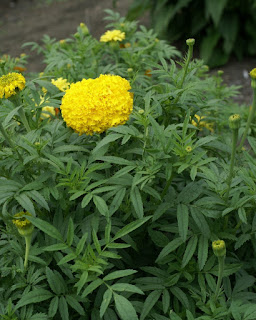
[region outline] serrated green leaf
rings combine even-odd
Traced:
[[[59,266],[68,262],[75,259],[77,257],[76,254],[72,253],[71,253],[67,255],[62,258],[58,263]]]
[[[109,212],[108,207],[104,199],[96,195],[93,195],[93,200],[96,207],[102,215],[107,217],[109,216]]]
[[[102,302],[100,308],[100,317],[104,317],[103,316],[105,313],[107,309],[112,298],[112,292],[109,288],[108,290],[106,290],[103,296]]]
[[[180,238],[176,238],[173,240],[163,248],[158,257],[156,261],[157,262],[158,262],[168,255],[170,253],[178,248],[183,242],[184,241]]]
[[[77,294],[79,294],[82,288],[85,284],[88,277],[88,272],[86,271],[84,271],[80,277],[79,281],[75,284],[75,287],[77,287]]]
[[[22,207],[23,208],[30,213],[35,216],[36,215],[33,203],[32,202],[28,196],[24,193],[21,193],[21,194],[14,196],[17,201]]]
[[[69,221],[67,235],[67,242],[68,246],[71,246],[73,242],[74,236],[74,226],[73,221],[70,217]]]
[[[36,227],[45,233],[53,238],[58,240],[62,242],[64,242],[64,241],[61,234],[59,232],[54,226],[47,222],[38,218],[33,217],[29,216],[26,216],[27,219]]]
[[[49,306],[48,315],[50,317],[54,317],[58,309],[59,300],[58,296],[55,296],[51,301]]]
[[[126,283],[117,283],[111,286],[112,290],[122,292],[129,292],[136,293],[144,295],[144,293],[141,289],[140,290],[137,286]]]
[[[138,228],[150,219],[151,219],[151,216],[149,216],[132,222],[127,225],[117,232],[112,241],[114,241],[124,236]]]
[[[69,320],[69,314],[67,302],[65,297],[64,296],[60,296],[59,302],[59,306],[58,307],[62,320]]]
[[[28,293],[24,294],[18,302],[15,308],[16,310],[26,305],[41,302],[49,299],[54,296],[53,295],[50,291],[43,289],[34,289]]]
[[[121,270],[115,271],[109,274],[102,279],[105,281],[107,281],[123,277],[133,274],[137,272],[136,270],[128,269],[124,270]]]
[[[76,254],[79,255],[82,251],[83,249],[88,236],[88,233],[85,233],[81,239],[79,241],[76,248]]]
[[[84,298],[89,294],[92,292],[102,284],[104,282],[100,279],[96,279],[87,286],[82,295],[83,299]]]
[[[161,294],[161,291],[159,290],[155,290],[151,292],[146,299],[143,305],[142,311],[141,313],[140,320],[144,320],[154,306],[158,300]]]
[[[177,216],[179,232],[181,239],[182,237],[183,242],[185,242],[187,238],[188,229],[189,219],[189,213],[188,208],[186,205],[182,204],[178,204],[177,211]]]
[[[140,192],[138,187],[136,185],[135,187],[131,189],[130,195],[131,201],[132,203],[137,216],[137,218],[142,219],[144,215],[143,204]]]
[[[68,246],[64,243],[56,243],[58,244],[54,244],[43,248],[44,251],[55,251],[64,250],[68,248]]]
[[[201,235],[199,238],[198,249],[198,262],[199,270],[201,271],[203,268],[206,262],[208,255],[208,240],[205,236]]]
[[[168,290],[166,289],[164,289],[163,292],[162,298],[163,312],[166,313],[167,313],[168,309],[169,311],[170,305],[170,295]]]
[[[198,239],[196,235],[192,236],[188,242],[185,252],[183,256],[182,263],[182,268],[183,268],[188,264],[194,253],[196,249]]]
[[[115,306],[120,316],[121,320],[139,320],[135,310],[132,304],[129,300],[122,296],[117,294],[114,294]]]
[[[69,304],[71,308],[78,312],[80,315],[84,316],[85,314],[84,310],[80,303],[72,296],[70,295],[66,295],[66,300],[68,304]]]
[[[86,207],[91,200],[93,196],[91,193],[87,194],[83,199],[81,205],[82,208]]]

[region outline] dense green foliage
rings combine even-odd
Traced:
[[[183,40],[189,37],[195,37],[199,43],[200,55],[205,62],[211,66],[224,65],[232,54],[239,58],[245,55],[255,55],[256,51],[256,37],[255,33],[256,25],[256,4],[254,0],[219,0],[215,1],[211,0],[198,0],[194,1],[188,0],[165,0],[161,1],[153,0],[136,0],[131,7],[127,17],[130,19],[138,18],[143,12],[150,9],[152,25],[154,29],[160,36],[172,41]]]
[[[31,44],[33,48],[44,54],[46,66],[43,75],[26,75],[26,88],[9,99],[1,99],[0,118],[8,139],[1,135],[0,166],[0,319],[11,320],[79,319],[106,320],[212,320],[247,320],[256,318],[255,291],[255,234],[256,228],[255,205],[256,140],[254,126],[250,133],[247,147],[236,157],[230,191],[227,192],[231,150],[232,132],[228,125],[229,115],[239,112],[242,120],[239,137],[244,130],[249,107],[236,105],[232,100],[238,88],[222,85],[221,73],[210,77],[202,61],[190,59],[190,54],[177,64],[173,59],[180,55],[173,47],[157,39],[155,34],[108,11],[109,26],[124,31],[127,37],[121,46],[117,43],[102,43],[94,39],[81,25],[75,35],[63,42],[45,37],[43,45]],[[49,106],[59,108],[63,94],[50,80],[64,77],[70,82],[96,77],[103,73],[110,73],[122,76],[130,81],[134,95],[134,109],[128,122],[124,125],[112,128],[100,135],[79,135],[65,126],[60,113],[41,119],[42,107]],[[12,222],[13,216],[24,209],[32,214],[26,217],[34,226],[27,268],[24,267],[25,241]],[[223,239],[226,244],[226,257],[224,263],[223,282],[219,281],[220,291],[216,290],[219,265],[211,247],[212,241]],[[1,74],[12,72],[16,60],[6,57],[1,61]]]

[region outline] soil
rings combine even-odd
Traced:
[[[108,0],[11,0],[0,0],[0,54],[9,54],[12,56],[17,56],[24,52],[30,55],[28,67],[28,71],[33,72],[40,72],[45,68],[42,63],[43,57],[38,55],[27,47],[21,48],[22,44],[29,42],[39,42],[45,33],[46,34],[58,40],[66,38],[71,34],[76,32],[76,29],[80,22],[86,23],[92,35],[98,38],[104,32],[107,21],[104,21],[105,14],[104,9],[113,9],[113,3],[117,3],[114,10],[119,12],[123,17],[127,12],[129,7],[134,0],[120,0],[118,1]],[[244,103],[248,105],[252,102],[252,92],[248,75],[249,71],[256,66],[256,57],[246,59],[239,61],[233,59],[226,65],[220,68],[224,73],[223,80],[229,85],[233,84],[241,86],[241,93],[236,100],[240,103]],[[140,22],[148,27],[150,25],[148,16],[147,15],[142,18]],[[210,72],[216,73],[216,69]]]

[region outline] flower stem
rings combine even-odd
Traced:
[[[181,82],[179,85],[179,88],[182,88],[183,86],[184,81],[188,71],[188,67],[191,60],[193,56],[193,45],[189,45],[188,52],[188,54],[185,65],[184,72]]]
[[[230,190],[233,173],[234,166],[235,160],[236,148],[238,137],[238,129],[233,129],[232,132],[232,149],[230,165],[229,175],[227,179],[227,183],[228,187],[225,197],[225,201],[226,200],[228,199]]]
[[[0,130],[5,139],[5,140],[9,145],[17,154],[21,162],[23,162],[23,160],[17,149],[16,150],[15,146],[12,141],[9,137],[6,131],[3,126],[1,120],[0,123]]]
[[[256,109],[256,90],[254,87],[253,92],[253,100],[252,107],[248,116],[248,118],[245,130],[242,137],[241,141],[238,147],[238,152],[240,152],[246,139],[248,132],[249,129],[255,113]]]
[[[217,297],[218,299],[220,288],[222,281],[224,269],[224,264],[225,256],[220,256],[222,257],[218,257],[219,268],[218,273],[218,277],[215,293],[214,297],[216,301]]]
[[[25,236],[25,241],[26,245],[25,252],[24,269],[26,270],[28,263],[28,259],[30,248],[31,243],[32,233],[29,235]]]

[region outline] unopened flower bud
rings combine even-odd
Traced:
[[[235,115],[231,115],[229,118],[229,125],[230,129],[239,129],[241,124],[241,118],[239,114],[233,114]]]
[[[218,70],[217,72],[218,76],[222,76],[224,73],[224,71],[222,70]]]
[[[28,212],[27,211],[25,212],[22,211],[14,215],[14,218],[16,218],[12,220],[13,224],[17,227],[18,232],[24,237],[30,236],[32,233],[34,229],[34,227],[30,221],[23,216],[27,215],[30,216],[32,215]]]
[[[186,40],[186,44],[189,46],[193,46],[195,43],[195,39],[193,38],[188,39]]]
[[[84,23],[80,23],[80,27],[82,31],[85,36],[88,35],[89,35],[89,30],[86,24]]]
[[[185,148],[186,152],[190,153],[192,151],[192,147],[190,146],[188,146]]]
[[[214,253],[216,257],[222,257],[226,255],[226,248],[225,241],[221,240],[217,240],[212,242],[212,248]]]
[[[144,110],[143,109],[139,109],[138,112],[139,114],[143,114],[144,112]]]

